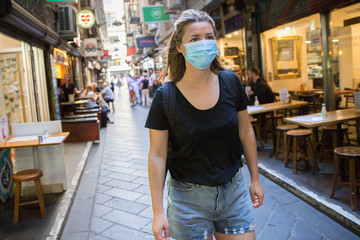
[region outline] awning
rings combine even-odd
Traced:
[[[62,40],[58,34],[27,11],[14,1],[8,0],[1,0],[0,3],[0,20],[1,30],[5,30],[6,33],[15,37],[19,35],[16,31],[13,31],[14,28],[20,31],[23,35],[22,40],[27,40],[31,42],[31,39],[34,38],[44,43],[61,48],[65,50],[71,54],[77,57],[83,57],[76,48],[69,45],[63,40]]]

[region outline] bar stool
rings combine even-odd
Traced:
[[[41,214],[42,218],[46,218],[46,215],[44,202],[43,195],[41,187],[40,179],[43,174],[44,173],[40,170],[36,169],[27,169],[29,170],[25,170],[15,173],[12,177],[12,178],[16,185],[15,186],[15,193],[14,214],[14,224],[18,223],[19,217],[19,208],[20,206],[31,205],[37,203],[39,204]],[[37,200],[32,201],[28,202],[20,203],[21,195],[21,184],[22,182],[26,182],[29,181],[34,181],[36,190]]]
[[[267,119],[266,123],[267,123],[266,127],[265,142],[267,142],[267,135],[270,130],[271,132],[272,126],[272,119],[271,114],[267,114],[266,117],[266,121]],[[284,114],[276,113],[274,113],[275,128],[276,127],[277,127],[279,119],[281,122],[282,125],[283,123]]]
[[[337,185],[350,185],[350,191],[351,207],[354,212],[357,208],[357,199],[356,193],[357,195],[357,189],[360,185],[360,183],[357,183],[356,177],[355,160],[360,160],[360,147],[358,146],[348,146],[344,147],[339,147],[333,150],[336,156],[334,162],[334,172],[332,190],[330,197],[333,198],[336,190]],[[350,180],[348,181],[338,181],[338,180],[339,159],[344,160],[348,160],[349,162],[349,168]]]
[[[324,151],[329,151],[332,153],[337,144],[337,125],[324,126],[321,141],[322,145],[321,143],[320,156],[319,161],[321,161],[323,157]],[[347,145],[350,145],[350,140],[348,131],[349,127],[345,125],[341,125],[341,136],[346,137]],[[328,146],[328,148],[325,147]]]
[[[275,159],[279,159],[278,157],[280,150],[280,144],[281,140],[280,140],[283,136],[284,155],[286,151],[286,133],[287,131],[299,128],[299,126],[294,124],[283,124],[285,125],[281,125],[277,126],[277,141],[276,146]]]
[[[257,122],[258,120],[256,118],[250,117],[250,121],[252,125],[252,126],[255,130],[256,134],[256,136],[258,139],[262,148],[264,148],[264,146],[261,136]]]
[[[287,131],[286,136],[287,134],[287,144],[285,157],[284,164],[286,168],[288,164],[288,160],[290,157],[290,145],[292,140],[293,146],[292,150],[293,168],[293,174],[297,174],[297,162],[301,160],[305,160],[307,164],[309,160],[313,162],[313,167],[314,171],[318,171],[319,169],[316,161],[314,149],[310,138],[311,132],[310,130],[304,129],[294,129],[296,130],[291,130]],[[304,155],[305,155],[306,152],[306,156],[301,156],[298,159],[297,154],[297,150],[298,141],[299,143],[302,139],[304,142],[305,148]],[[310,157],[308,154],[306,150],[306,145],[307,141],[309,145],[310,155]]]

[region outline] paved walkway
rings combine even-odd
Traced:
[[[139,240],[153,239],[151,232],[152,213],[147,168],[147,156],[149,145],[148,130],[143,127],[149,110],[138,106],[130,107],[127,90],[123,87],[115,102],[116,111],[109,114],[110,119],[116,123],[101,131],[105,131],[99,144],[94,144],[92,149],[79,186],[78,191],[65,226],[61,239],[68,240],[94,239]],[[317,239],[359,239],[357,236],[301,200],[269,180],[261,176],[261,181],[265,191],[265,198],[264,205],[254,211],[257,239],[263,240],[304,239],[308,240]],[[248,182],[249,175],[245,166],[243,172]]]

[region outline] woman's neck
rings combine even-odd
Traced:
[[[189,64],[186,64],[186,70],[182,79],[181,78],[181,82],[185,83],[187,85],[194,85],[205,83],[211,79],[213,75],[213,74],[210,70],[210,68],[205,69],[201,70],[194,67]]]

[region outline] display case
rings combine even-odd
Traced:
[[[2,98],[4,99],[4,111],[7,116],[10,123],[19,123],[26,122],[28,117],[26,113],[27,104],[26,103],[26,87],[24,83],[20,66],[21,66],[21,53],[0,53],[0,69],[2,73],[1,76],[1,84],[3,88],[3,94]]]

